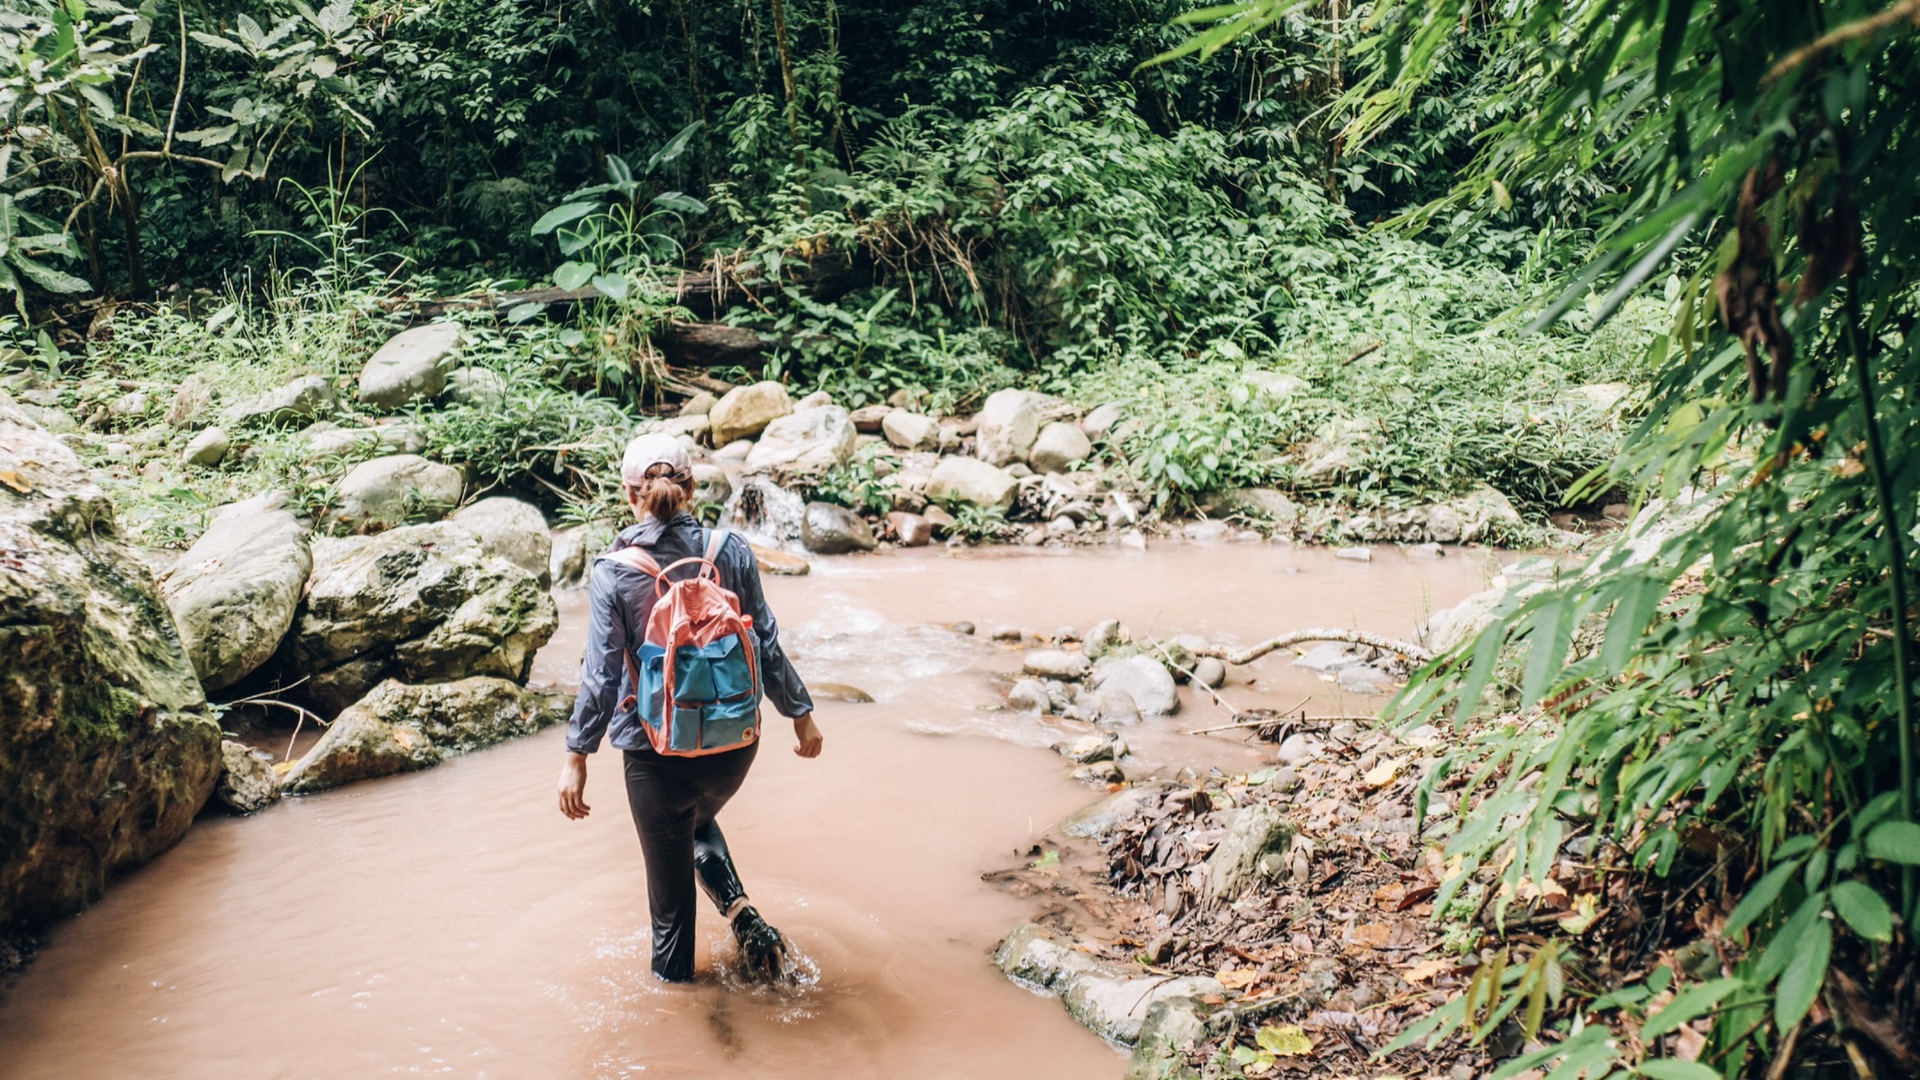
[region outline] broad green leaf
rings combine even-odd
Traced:
[[[670,210],[695,214],[705,213],[708,208],[704,202],[696,198],[677,191],[661,193],[653,199],[654,204]]]
[[[1815,924],[1825,925],[1824,914],[1826,907],[1827,893],[1819,892],[1808,897],[1768,943],[1765,951],[1753,972],[1753,978],[1763,985],[1772,982],[1805,948],[1813,935]]]
[[[537,302],[527,302],[515,306],[507,312],[506,317],[509,324],[520,324],[538,316],[545,310],[545,305]]]
[[[1777,1031],[1785,1032],[1797,1025],[1810,1009],[1825,981],[1832,947],[1832,925],[1826,919],[1816,919],[1800,948],[1796,950],[1776,989],[1774,1015]]]
[[[1637,1068],[1638,1073],[1653,1080],[1722,1080],[1722,1073],[1696,1061],[1686,1061],[1668,1058],[1642,1062]]]
[[[1678,994],[1670,1002],[1643,1025],[1640,1036],[1642,1042],[1648,1042],[1709,1012],[1729,994],[1745,985],[1744,980],[1732,977],[1718,979],[1689,987]]]
[[[1877,891],[1859,880],[1840,882],[1830,891],[1834,910],[1860,936],[1870,941],[1887,942],[1892,940],[1892,912],[1890,907]]]
[[[598,204],[581,202],[564,204],[549,211],[540,217],[531,228],[531,235],[543,235],[565,224],[576,221],[598,209]]]
[[[591,264],[577,261],[573,261],[561,265],[554,273],[553,278],[556,286],[565,290],[575,290],[587,285],[596,274],[596,268]]]
[[[1737,933],[1755,921],[1771,907],[1800,865],[1799,859],[1776,866],[1760,879],[1736,905],[1721,933],[1730,936]]]
[[[1868,855],[1874,858],[1905,865],[1920,865],[1920,824],[1902,821],[1887,821],[1876,826],[1866,835],[1865,846]]]
[[[1295,1057],[1310,1054],[1314,1047],[1312,1040],[1297,1025],[1269,1025],[1261,1027],[1256,1035],[1256,1043],[1260,1048],[1278,1056]]]
[[[616,301],[623,300],[628,292],[628,281],[623,275],[613,274],[600,274],[593,277],[591,281],[592,286],[603,296]]]
[[[81,293],[90,290],[91,286],[85,279],[54,269],[18,253],[9,256],[12,266],[22,275],[41,287],[51,292],[66,294]]]

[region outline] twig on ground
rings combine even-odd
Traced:
[[[1295,631],[1275,637],[1238,653],[1230,653],[1224,648],[1211,646],[1195,650],[1196,655],[1214,657],[1235,665],[1245,665],[1275,650],[1307,642],[1339,642],[1366,646],[1403,655],[1414,661],[1424,663],[1434,658],[1431,651],[1412,643],[1362,631],[1330,628],[1315,628]]]

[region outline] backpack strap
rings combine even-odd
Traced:
[[[732,530],[725,527],[709,529],[709,536],[704,555],[704,559],[709,563],[714,565],[717,574],[717,560],[726,542],[732,536]]]
[[[657,580],[662,577],[663,571],[657,562],[642,548],[636,545],[618,549],[606,553],[602,557],[619,562],[649,577]]]

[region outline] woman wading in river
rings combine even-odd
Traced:
[[[636,520],[591,569],[589,636],[558,789],[560,809],[570,819],[586,818],[586,760],[609,732],[613,747],[623,752],[628,800],[644,855],[652,922],[652,972],[666,982],[688,982],[694,974],[695,880],[730,923],[746,972],[766,979],[784,973],[785,941],[749,904],[715,816],[740,787],[758,751],[757,709],[760,693],[793,722],[799,757],[818,757],[824,740],[812,719],[812,700],[778,643],[777,625],[763,595],[754,556],[744,537],[704,529],[686,509],[693,491],[691,460],[684,447],[666,434],[634,438],[622,458],[622,481]],[[709,642],[658,641],[669,618],[655,618],[657,599],[679,593],[699,595],[690,603],[703,633],[723,635]],[[679,598],[665,601],[663,616],[679,616],[690,604]],[[695,579],[711,574],[725,594]],[[705,692],[705,709],[685,703]]]

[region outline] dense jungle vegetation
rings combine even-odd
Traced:
[[[1416,680],[1402,712],[1448,715],[1474,739],[1432,786],[1483,800],[1447,848],[1454,875],[1435,902],[1479,974],[1417,1037],[1524,1036],[1501,1075],[1705,1077],[1920,1074],[1920,978],[1911,926],[1920,909],[1912,590],[1920,355],[1914,350],[1919,2],[1268,0],[1206,8],[1149,0],[868,4],[830,0],[381,0],[109,3],[102,0],[16,0],[0,18],[0,295],[11,363],[56,378],[77,412],[197,374],[249,389],[300,371],[339,375],[427,299],[549,286],[594,292],[578,304],[461,307],[470,358],[511,378],[504,409],[449,408],[426,418],[429,450],[585,515],[606,496],[594,476],[637,415],[684,390],[671,324],[720,318],[765,334],[766,355],[705,364],[721,377],[767,375],[859,405],[903,390],[948,410],[1017,384],[1083,402],[1146,401],[1145,418],[1101,450],[1173,513],[1227,487],[1273,484],[1307,497],[1378,506],[1488,482],[1534,513],[1631,497],[1655,529],[1553,584],[1515,595],[1493,629]],[[157,543],[191,537],[208,480],[164,465],[117,491]],[[1560,920],[1519,913],[1568,859],[1607,869],[1604,908]],[[307,481],[296,453],[265,431],[248,461],[219,474],[229,491]],[[1340,423],[1368,433],[1352,468],[1321,480],[1286,451]],[[690,311],[683,270],[745,295],[724,311]],[[1625,433],[1578,387],[1634,383]],[[1246,377],[1274,371],[1305,387],[1277,398]]]

